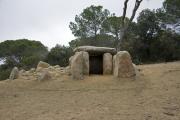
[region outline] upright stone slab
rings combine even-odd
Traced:
[[[88,52],[82,52],[83,54],[83,74],[85,75],[89,75],[89,56]]]
[[[74,56],[72,57],[71,64],[71,70],[72,78],[78,80],[83,79],[83,52],[76,52]]]
[[[119,51],[114,59],[115,63],[114,68],[115,66],[114,71],[114,76],[122,78],[126,78],[131,77],[136,75],[134,66],[133,65],[130,54],[126,51],[120,51],[120,53]]]
[[[103,56],[103,74],[105,75],[112,74],[113,63],[112,59],[112,55],[109,53],[105,53]]]
[[[119,73],[115,73],[119,70],[115,70],[119,67],[115,67],[116,55],[114,55],[113,58],[113,75],[117,77],[118,75],[117,74]]]
[[[17,79],[19,75],[19,71],[17,67],[14,67],[11,72],[9,78],[11,80]]]

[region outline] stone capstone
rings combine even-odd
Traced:
[[[116,49],[115,48],[103,47],[88,46],[82,46],[75,48],[74,51],[75,52],[85,51],[89,53],[90,54],[99,54],[110,53],[114,55],[115,53],[116,55]]]

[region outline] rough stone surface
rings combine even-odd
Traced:
[[[71,62],[72,62],[73,57],[72,55],[69,59],[69,66],[71,66]]]
[[[113,63],[112,59],[112,55],[109,53],[105,53],[103,56],[103,74],[105,75],[112,74]]]
[[[17,79],[19,75],[19,71],[17,67],[14,67],[11,72],[9,78],[11,80]]]
[[[23,69],[19,71],[19,74],[22,74],[26,71]]]
[[[31,73],[35,72],[35,68],[31,68],[29,72]]]
[[[116,49],[115,48],[103,47],[88,46],[82,46],[75,48],[74,51],[75,52],[85,51],[89,53],[90,54],[102,54],[107,53],[116,54]]]
[[[88,52],[82,52],[83,54],[83,74],[85,75],[89,75],[89,56]]]
[[[65,72],[67,75],[71,75],[71,73],[70,66],[68,66],[65,68]]]
[[[48,63],[41,61],[40,61],[37,66],[37,70],[39,68],[48,68],[50,65]]]
[[[113,58],[113,73],[116,77],[117,75],[116,71],[117,72],[118,71],[114,69],[116,69],[115,65],[116,55],[114,55]]]
[[[61,67],[59,65],[55,65],[54,68],[57,69]]]
[[[130,54],[126,51],[122,51],[118,52],[115,58],[113,59],[115,59],[114,62],[115,60],[114,76],[118,77],[122,78],[120,77],[124,78],[131,77],[136,75],[134,66],[133,65]]]
[[[83,52],[76,52],[72,59],[71,64],[71,70],[72,78],[78,80],[83,79]]]
[[[50,80],[51,78],[51,74],[47,71],[45,71],[40,74],[39,75],[38,80],[41,81]]]

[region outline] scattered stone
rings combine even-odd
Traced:
[[[67,75],[71,75],[71,71],[70,66],[68,66],[65,68],[65,72]]]
[[[66,68],[64,67],[60,67],[60,70],[64,70]]]
[[[103,56],[103,74],[105,75],[112,74],[113,63],[112,59],[112,55],[109,53],[105,53]]]
[[[45,71],[41,73],[38,78],[39,81],[50,80],[51,78],[51,74],[47,71]]]
[[[126,51],[121,51],[119,52],[118,52],[115,58],[113,59],[115,59],[114,62],[115,60],[114,67],[114,76],[122,78],[126,78],[131,77],[136,75],[135,69],[132,62],[130,54]]]
[[[23,69],[18,72],[21,74],[25,72],[26,71]]]
[[[28,71],[31,73],[35,72],[35,68],[32,68]]]
[[[54,68],[56,69],[61,67],[59,65],[55,65]]]
[[[55,71],[56,69],[52,66],[49,66],[48,68],[44,68],[49,70],[47,71]]]
[[[37,66],[37,70],[39,68],[48,68],[50,65],[48,63],[41,61],[40,61]]]
[[[17,67],[14,67],[11,72],[9,78],[11,80],[17,79],[19,75],[19,71]]]

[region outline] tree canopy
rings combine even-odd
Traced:
[[[75,22],[70,22],[70,25],[69,26],[72,31],[72,34],[73,32],[74,36],[76,36],[81,38],[94,37],[95,40],[96,38],[96,37],[100,32],[102,28],[102,24],[110,14],[109,10],[105,9],[104,10],[102,6],[98,6],[90,5],[92,6],[88,7],[85,9],[83,11],[80,15],[76,15],[75,18]]]

